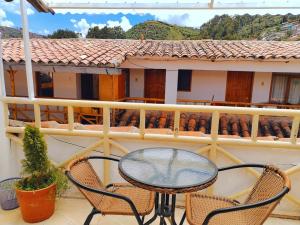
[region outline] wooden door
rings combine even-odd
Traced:
[[[152,69],[148,69],[146,70],[145,71],[145,75],[144,92],[144,96],[145,98],[149,98],[164,99],[165,97],[165,87],[166,71],[164,70]]]
[[[252,94],[253,78],[253,72],[245,72],[233,71],[229,71],[227,74],[226,98],[226,101],[231,102],[239,102],[250,103],[251,101]]]
[[[100,75],[99,84],[99,94],[100,100],[105,101],[112,101],[119,100],[125,98],[125,77],[123,74],[117,75],[106,75],[102,74]]]

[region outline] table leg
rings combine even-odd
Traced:
[[[177,225],[175,220],[175,216],[176,202],[176,196],[174,193],[172,196],[171,211],[171,224],[173,225]]]
[[[155,209],[153,217],[147,221],[144,225],[149,225],[155,221],[157,217],[160,217],[160,225],[167,225],[165,218],[168,218],[170,222],[171,225],[177,225],[177,224],[175,220],[176,197],[176,196],[174,193],[171,197],[171,205],[170,202],[170,196],[169,194],[161,193],[163,194],[156,193],[155,198]]]

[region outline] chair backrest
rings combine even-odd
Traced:
[[[277,168],[272,166],[267,166],[260,177],[246,200],[244,204],[251,204],[270,199],[278,194],[283,191],[284,187],[288,187],[290,190],[290,182],[288,178],[285,174]],[[268,217],[280,201],[282,199],[280,198],[269,204],[262,206],[250,209],[243,211],[244,216],[248,217],[253,218],[252,225],[259,225],[263,223]]]
[[[88,187],[97,189],[104,190],[104,187],[102,182],[98,176],[97,175],[90,162],[86,158],[82,158],[82,159],[77,160],[70,163],[68,170],[69,170],[72,177],[78,182]],[[93,192],[84,189],[78,186],[77,187],[81,192],[88,200],[91,204],[95,207],[99,205],[103,197],[103,195]]]

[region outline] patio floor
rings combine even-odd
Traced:
[[[38,225],[82,225],[91,208],[90,204],[86,200],[82,199],[77,199],[63,198],[57,201],[56,210],[53,216],[49,219],[40,223],[35,223]],[[123,216],[104,216],[96,215],[92,221],[91,225],[136,225],[137,223],[133,217]],[[24,225],[29,223],[23,222],[19,209],[15,209],[17,210],[5,211],[0,210],[0,225]],[[264,225],[300,225],[300,220],[290,220],[274,218],[270,218]],[[176,215],[177,220],[179,223],[183,211],[182,209],[178,209]],[[158,224],[158,219],[154,225]]]

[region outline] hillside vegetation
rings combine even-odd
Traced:
[[[200,31],[199,39],[213,39],[236,40],[244,39],[273,40],[288,40],[291,38],[295,38],[300,37],[300,15],[294,15],[290,14],[284,15],[272,15],[268,14],[264,15],[254,15],[244,14],[246,15],[228,16],[229,15],[216,16],[212,19],[206,23],[201,26]]]
[[[21,38],[22,36],[22,30],[20,29],[8,27],[2,26],[0,26],[0,31],[2,35],[2,38]],[[34,33],[30,33],[30,37],[39,38],[44,36]]]
[[[159,21],[147,21],[134,26],[126,32],[120,27],[105,27],[101,29],[98,27],[91,27],[88,32],[86,38],[116,39],[142,39],[140,38],[158,40],[189,40],[204,39],[227,40],[295,40],[300,40],[300,15],[294,15],[290,14],[284,15],[272,15],[268,14],[264,15],[252,15],[246,14],[233,16],[226,15],[216,16],[198,28],[186,27],[174,25]],[[48,38],[74,38],[79,37],[82,35],[70,30],[56,30],[53,34],[48,36]],[[0,26],[0,31],[4,34],[4,38],[13,38],[22,37],[21,30],[13,28],[3,27]],[[30,35],[34,37],[43,37],[43,36],[35,34]]]
[[[163,22],[157,21],[148,21],[143,23],[139,24],[136,25],[126,32],[126,38],[131,39],[140,39],[141,35],[143,35],[145,39],[164,40],[172,40],[193,39],[197,39],[200,30],[195,28],[176,26],[178,25],[171,25]]]

